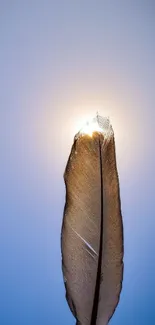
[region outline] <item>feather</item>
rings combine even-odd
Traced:
[[[97,122],[101,131],[94,132],[90,137],[82,130],[76,135],[74,141],[65,171],[64,177],[66,188],[66,200],[63,219],[61,235],[62,267],[66,292],[66,298],[72,313],[76,319],[76,325],[106,325],[111,318],[118,304],[122,287],[123,273],[123,229],[120,197],[119,182],[116,163],[114,134],[108,119],[97,116],[95,122]]]

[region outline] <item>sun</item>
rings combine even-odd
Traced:
[[[85,123],[78,133],[78,135],[90,135],[88,136],[92,137],[94,132],[96,132],[101,133],[105,135],[111,131],[111,127],[110,123],[109,118],[105,117],[104,118],[100,116],[97,114],[95,118],[91,119]]]
[[[102,128],[99,125],[97,121],[98,120],[93,120],[86,122],[86,123],[80,131],[80,133],[89,135],[91,138],[93,134],[95,132],[103,132]]]

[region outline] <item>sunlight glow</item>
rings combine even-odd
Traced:
[[[99,125],[97,121],[97,119],[94,119],[86,123],[82,129],[81,128],[80,133],[89,135],[91,138],[92,136],[95,131],[98,132],[103,132],[103,130]]]
[[[75,138],[77,139],[81,136],[86,135],[90,135],[88,136],[92,137],[94,132],[102,133],[104,136],[104,138],[110,138],[113,133],[113,130],[111,126],[109,118],[105,117],[102,117],[98,115],[98,112],[96,116],[96,117],[92,119],[84,125],[76,135]]]

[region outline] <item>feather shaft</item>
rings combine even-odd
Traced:
[[[101,277],[102,257],[103,245],[103,230],[102,232],[103,226],[103,185],[102,166],[102,160],[101,145],[100,134],[99,137],[99,153],[100,171],[101,189],[101,217],[100,236],[100,243],[99,252],[98,265],[96,283],[95,292],[93,306],[92,314],[91,319],[91,323],[89,324],[93,325],[95,324],[97,317],[98,306],[99,300],[100,283]]]

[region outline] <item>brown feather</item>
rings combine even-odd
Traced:
[[[95,132],[91,138],[87,135],[78,135],[75,139],[67,165],[64,176],[66,187],[66,201],[63,220],[61,237],[62,259],[62,268],[65,281],[66,293],[66,298],[71,310],[77,321],[77,325],[106,325],[112,316],[118,304],[122,286],[123,272],[123,230],[121,209],[119,183],[116,163],[114,135],[111,129],[107,136],[103,133]]]

